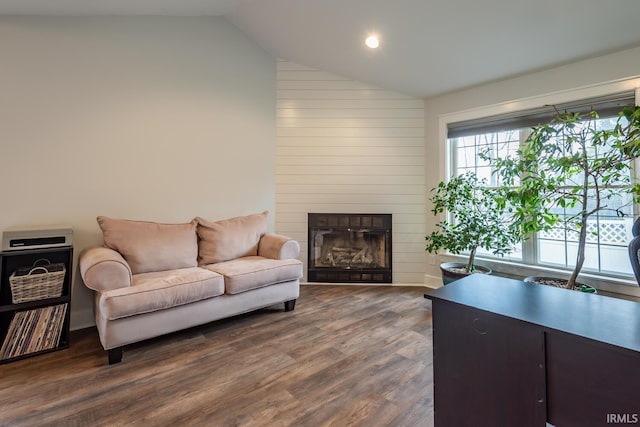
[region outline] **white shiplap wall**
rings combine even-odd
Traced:
[[[391,213],[393,217],[393,284],[423,284],[426,267],[424,247],[426,200],[425,180],[424,105],[422,100],[279,59],[277,73],[277,112],[276,231],[301,241],[301,257],[305,262],[305,281],[307,252],[307,212],[364,213]]]

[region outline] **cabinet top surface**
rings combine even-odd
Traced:
[[[459,280],[433,291],[426,293],[425,297],[433,301],[446,301],[472,307],[489,312],[542,326],[547,328],[580,336],[640,352],[640,303],[603,296],[519,281],[495,276],[475,274]]]

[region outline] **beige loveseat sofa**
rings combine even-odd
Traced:
[[[267,211],[263,213],[213,222],[200,218],[184,224],[164,224],[97,217],[98,222],[103,232],[104,246],[89,248],[81,253],[79,261],[80,272],[85,285],[95,291],[95,319],[101,342],[108,354],[109,364],[122,361],[123,346],[157,336],[283,302],[285,311],[293,310],[299,294],[299,281],[302,276],[302,264],[298,259],[300,248],[298,242],[283,236],[266,232]]]

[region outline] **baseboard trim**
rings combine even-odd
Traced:
[[[442,278],[438,276],[433,276],[426,274],[424,276],[424,286],[431,289],[437,289],[443,287],[443,285]]]

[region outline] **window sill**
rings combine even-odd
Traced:
[[[490,268],[499,275],[521,280],[525,277],[537,275],[542,276],[547,276],[551,275],[556,277],[568,279],[571,273],[565,270],[539,266],[534,266],[508,261],[476,257],[479,264]],[[635,280],[631,279],[625,279],[590,273],[581,273],[579,277],[586,283],[594,287],[603,295],[612,296],[636,301],[640,302],[640,288]],[[446,254],[447,255],[440,255],[440,262],[464,262],[469,259],[467,256]]]

